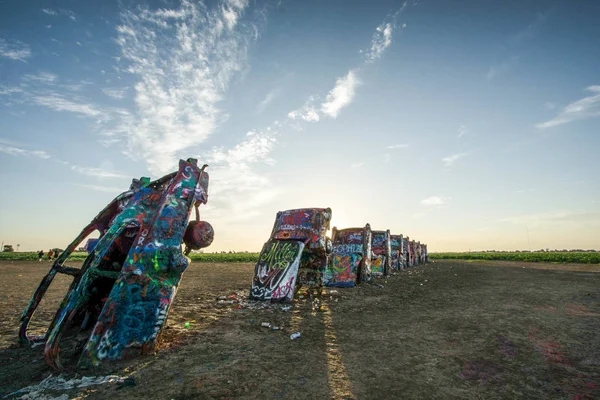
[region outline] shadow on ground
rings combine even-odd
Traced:
[[[586,272],[572,270],[576,267],[525,263],[439,261],[366,285],[350,289],[328,290],[319,304],[305,297],[287,311],[279,306],[264,309],[248,304],[245,300],[253,268],[250,264],[193,264],[185,274],[165,331],[163,344],[156,354],[127,360],[92,370],[66,372],[65,377],[114,374],[131,378],[128,385],[110,384],[66,392],[71,397],[97,399],[120,398],[313,398],[494,399],[517,398],[542,399],[591,399],[600,397],[600,286],[600,266],[586,266]],[[44,364],[41,349],[14,347],[19,314],[47,268],[36,263],[0,264],[8,297],[0,310],[0,360],[0,396],[38,382],[52,373]],[[60,300],[59,283],[49,303]],[[289,334],[301,331],[300,339],[290,341]],[[275,330],[261,326],[264,321],[281,329]]]

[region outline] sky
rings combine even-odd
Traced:
[[[600,248],[600,156],[600,26],[598,1],[385,0],[365,2],[344,0],[260,1],[238,0],[200,1],[3,1],[0,9],[0,240],[24,251],[66,246],[106,204],[142,175],[157,178],[177,169],[178,159],[192,157],[210,166],[209,200],[200,213],[215,229],[215,241],[206,251],[258,251],[268,238],[278,210],[311,207],[332,207],[332,225],[341,229],[370,223],[373,229],[387,229],[427,244],[429,251]]]

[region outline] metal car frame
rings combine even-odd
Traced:
[[[390,230],[383,231],[382,229],[378,231],[372,231],[372,252],[373,254],[372,259],[371,272],[374,277],[387,277],[391,271],[391,253]],[[382,266],[380,272],[378,264]]]
[[[22,315],[19,336],[21,343],[45,342],[45,359],[55,369],[64,368],[60,355],[61,346],[67,348],[80,365],[96,365],[101,361],[119,359],[131,353],[153,351],[156,346],[183,273],[190,262],[181,251],[185,233],[200,227],[199,232],[190,232],[192,238],[204,235],[205,245],[212,243],[212,227],[199,219],[198,205],[207,203],[209,178],[203,167],[199,168],[196,159],[179,160],[179,170],[154,181],[149,178],[134,179],[128,191],[119,195],[96,216],[67,247],[53,263],[49,272],[42,280]],[[28,327],[37,308],[57,273],[69,275],[73,280],[61,304],[47,330],[41,337],[28,334]],[[101,235],[80,269],[66,265],[67,258],[95,230]],[[191,227],[188,223],[192,208],[196,209],[196,219],[200,223]],[[186,253],[202,244],[187,241]],[[76,340],[65,346],[67,337]]]
[[[286,301],[292,301],[294,296],[301,287],[305,286],[321,295],[324,275],[327,264],[328,255],[331,251],[331,240],[325,235],[329,229],[332,212],[330,208],[304,208],[282,211],[277,213],[274,225],[269,239],[264,245],[256,265],[250,291],[250,297],[257,300]]]
[[[325,285],[332,287],[351,287],[363,282],[367,282],[371,280],[371,247],[372,235],[370,225],[366,223],[366,226],[361,228],[347,228],[339,230],[335,226],[332,230],[332,253],[330,254],[325,275]]]

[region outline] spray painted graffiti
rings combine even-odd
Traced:
[[[265,244],[255,267],[255,272],[251,288],[251,296],[256,299],[265,300],[285,300],[289,301],[293,300],[295,281],[296,281],[300,264],[300,256],[304,248],[304,243],[299,241],[270,241]]]
[[[339,230],[334,226],[332,233],[333,249],[327,268],[325,276],[325,283],[327,286],[340,287],[350,287],[364,281],[369,281],[371,278],[371,257],[370,244],[372,239],[370,225],[368,224],[363,228],[350,228]]]
[[[402,244],[402,235],[390,235],[391,260],[391,269],[395,271],[404,269],[404,264],[402,250],[401,248]]]
[[[204,170],[206,166],[199,168],[196,159],[179,162],[179,170],[152,182],[149,178],[134,179],[129,190],[119,195],[93,219],[52,265],[51,269],[41,282],[21,318],[20,341],[24,343],[41,340],[46,342],[45,357],[50,366],[59,369],[63,366],[59,356],[62,339],[74,333],[88,332],[89,336],[79,358],[80,364],[96,364],[103,360],[118,359],[136,351],[150,351],[154,349],[174,298],[181,278],[190,260],[182,253],[181,244],[185,242],[186,252],[209,245],[215,233],[209,223],[199,220],[198,205],[207,203],[208,175]],[[57,273],[69,274],[74,278],[62,303],[44,337],[32,337],[27,334],[27,327],[41,300]],[[96,230],[101,235],[80,269],[64,266],[66,260],[82,241]],[[187,224],[193,206],[197,212],[195,224]]]
[[[372,242],[372,251],[373,255],[372,266],[372,276],[379,277],[388,276],[391,270],[391,254],[390,231],[373,231]]]
[[[278,211],[269,241],[265,243],[255,270],[250,293],[253,298],[260,300],[283,301],[292,301],[294,295],[301,286],[306,286],[321,292],[328,256],[332,248],[331,240],[325,236],[330,227],[331,213],[331,208],[308,208],[282,211]],[[279,254],[277,249],[284,249],[283,244],[296,243],[291,248],[285,251],[285,263],[270,264],[268,254]],[[269,274],[273,275],[274,279],[270,278]]]

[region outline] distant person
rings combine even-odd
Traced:
[[[51,261],[53,257],[54,253],[52,249],[50,249],[48,253],[48,261]]]
[[[42,262],[42,261],[44,255],[44,251],[42,250],[41,249],[38,253],[38,262]]]

